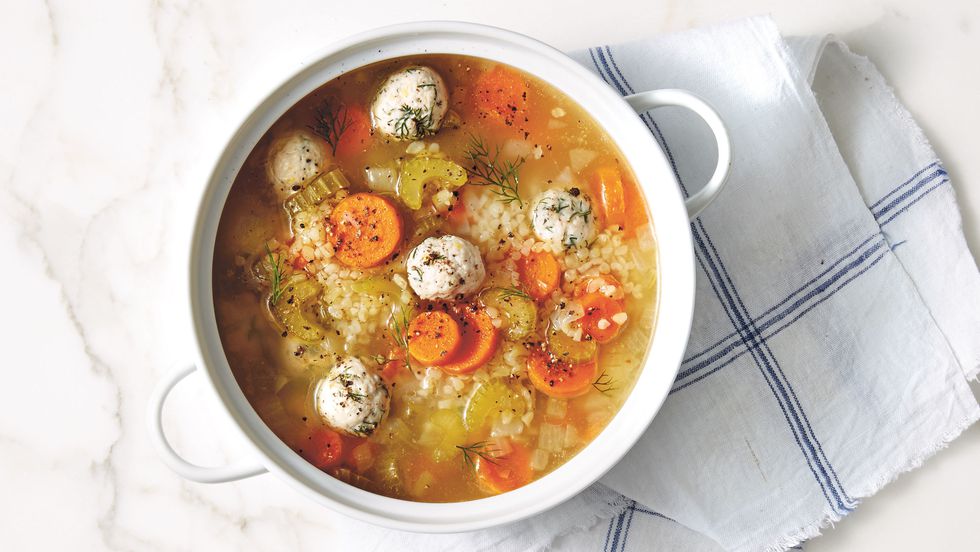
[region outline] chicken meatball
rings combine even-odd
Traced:
[[[284,199],[293,193],[299,190],[303,183],[311,179],[321,172],[329,164],[326,147],[322,141],[305,131],[294,131],[276,139],[270,147],[267,165],[267,172],[277,195],[280,199]]]
[[[409,253],[407,261],[408,281],[415,293],[422,299],[448,299],[469,294],[479,289],[486,275],[483,261],[478,248],[464,239],[453,235],[447,235],[440,237],[429,237]]]
[[[545,191],[535,199],[532,214],[532,225],[535,233],[541,240],[567,247],[587,244],[596,236],[596,221],[590,199],[576,187],[569,190],[553,189]]]
[[[415,140],[438,131],[448,108],[448,95],[444,81],[433,69],[422,66],[412,66],[391,74],[381,86],[373,102],[371,109],[372,124],[382,133],[398,140]]]
[[[326,424],[341,432],[356,436],[368,436],[380,425],[388,411],[390,402],[389,391],[380,376],[374,371],[368,370],[362,361],[354,357],[349,357],[342,360],[332,368],[324,378],[317,383],[314,392],[314,399],[316,411]]]

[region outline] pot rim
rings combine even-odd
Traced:
[[[420,532],[444,533],[476,530],[520,520],[560,504],[598,480],[624,456],[646,430],[668,394],[682,358],[690,331],[694,304],[694,257],[690,229],[680,188],[662,150],[627,103],[596,76],[558,50],[527,36],[491,26],[453,21],[423,21],[381,27],[340,40],[316,54],[253,108],[226,143],[210,174],[197,206],[190,250],[190,309],[197,360],[206,373],[208,382],[253,453],[268,470],[314,500],[351,517],[390,528]],[[635,385],[612,420],[582,451],[548,474],[522,488],[495,496],[466,502],[426,503],[389,498],[350,486],[314,468],[283,444],[254,412],[234,378],[218,338],[211,285],[215,233],[230,186],[255,142],[284,111],[311,91],[307,88],[325,73],[349,71],[368,63],[409,54],[402,52],[410,43],[453,44],[463,51],[420,48],[415,53],[454,53],[481,57],[518,67],[557,88],[591,114],[623,153],[647,197],[658,199],[649,205],[658,245],[658,309],[653,337]],[[550,64],[547,73],[565,75],[561,83],[540,74],[544,63]],[[494,53],[509,51],[509,56],[479,54],[486,46]],[[377,59],[371,59],[367,50],[377,50]],[[365,63],[350,63],[363,57],[369,60]]]

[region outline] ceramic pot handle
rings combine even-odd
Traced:
[[[267,469],[256,461],[242,461],[225,466],[213,467],[200,466],[190,463],[177,454],[167,439],[163,429],[162,420],[163,407],[169,394],[177,384],[197,368],[193,365],[178,367],[158,383],[151,396],[148,407],[147,416],[151,439],[161,458],[169,468],[185,479],[201,483],[220,483],[238,480],[265,473]]]
[[[652,109],[667,106],[677,106],[689,109],[703,119],[713,134],[717,144],[718,160],[715,170],[708,182],[702,189],[686,200],[686,205],[689,217],[693,219],[716,198],[723,188],[729,174],[731,165],[731,143],[725,126],[717,112],[701,99],[687,91],[675,89],[664,89],[643,92],[625,97],[625,99],[638,114]]]

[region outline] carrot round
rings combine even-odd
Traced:
[[[499,332],[494,326],[490,317],[483,309],[475,306],[467,306],[459,310],[459,318],[461,329],[461,345],[454,355],[445,363],[439,366],[444,372],[455,375],[467,374],[471,373],[491,359],[497,348],[499,341]]]
[[[528,121],[528,87],[526,82],[520,74],[509,68],[498,65],[488,71],[481,73],[476,79],[471,94],[474,107],[478,116],[488,121],[509,127],[524,127]]]
[[[338,113],[341,124],[345,125],[343,130],[336,142],[335,154],[340,157],[348,157],[362,153],[367,149],[372,137],[371,122],[365,109],[359,106],[343,106]]]
[[[571,363],[557,358],[549,353],[542,350],[535,350],[529,356],[527,362],[527,368],[529,379],[538,390],[549,396],[557,398],[570,398],[585,394],[596,377],[597,365],[594,360],[581,363]]]
[[[525,290],[535,300],[541,301],[549,297],[560,286],[561,272],[561,267],[557,259],[551,253],[544,251],[532,252],[521,260],[519,270],[522,283]]]
[[[624,181],[624,196],[626,201],[625,214],[625,233],[627,237],[633,236],[639,228],[649,224],[649,215],[645,198],[638,186],[635,182]]]
[[[340,435],[336,432],[326,428],[320,428],[313,431],[302,445],[299,451],[302,457],[319,469],[325,470],[335,466],[341,462],[344,448],[343,441]]]
[[[619,300],[624,298],[624,291],[622,286],[614,276],[607,274],[603,274],[598,276],[592,276],[579,280],[574,287],[574,292],[575,297],[580,297],[590,293],[598,292],[611,298]]]
[[[607,296],[599,292],[592,292],[577,298],[584,311],[584,315],[581,321],[584,335],[601,344],[609,342],[617,336],[621,328],[621,324],[617,322],[617,314],[625,312],[622,302]]]
[[[448,362],[459,349],[462,342],[462,338],[460,326],[452,316],[442,311],[427,311],[419,314],[409,324],[407,335],[409,353],[416,359],[424,364],[437,366]]]
[[[477,472],[480,482],[488,491],[497,494],[513,490],[529,483],[532,477],[531,462],[531,454],[525,446],[512,442],[510,451],[505,455],[488,458],[481,457],[477,458]]]
[[[360,268],[376,266],[391,257],[401,243],[403,236],[403,224],[401,216],[393,203],[383,196],[367,193],[357,193],[344,199],[334,208],[329,218],[329,227],[331,235],[331,242],[338,260],[349,266]]]
[[[597,169],[593,175],[592,182],[593,192],[599,204],[599,212],[600,224],[604,227],[619,226],[625,230],[626,194],[618,168],[610,166]]]

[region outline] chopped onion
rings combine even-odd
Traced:
[[[579,437],[577,429],[574,425],[569,424],[566,428],[564,437],[563,448],[568,449],[577,446],[579,443]]]
[[[569,156],[571,168],[575,172],[579,172],[587,166],[597,155],[595,151],[578,148],[569,151]]]
[[[516,158],[527,158],[531,156],[533,148],[533,146],[529,141],[514,139],[508,139],[504,144],[501,150],[501,153],[505,159]]]
[[[554,419],[562,419],[565,417],[567,410],[567,400],[552,397],[549,397],[546,406],[546,417]]]
[[[491,436],[496,438],[499,437],[508,437],[521,434],[524,431],[525,425],[522,419],[511,416],[510,420],[505,422],[502,417],[495,420],[491,428]]]
[[[534,471],[542,471],[547,468],[550,458],[550,453],[542,449],[537,449],[532,453],[530,465]]]
[[[552,452],[559,452],[563,449],[564,431],[563,427],[558,425],[547,423],[540,425],[540,432],[538,442],[539,448]]]
[[[396,187],[397,175],[396,170],[390,167],[378,166],[374,167],[365,167],[365,179],[368,186],[371,190],[378,192],[394,192]]]

